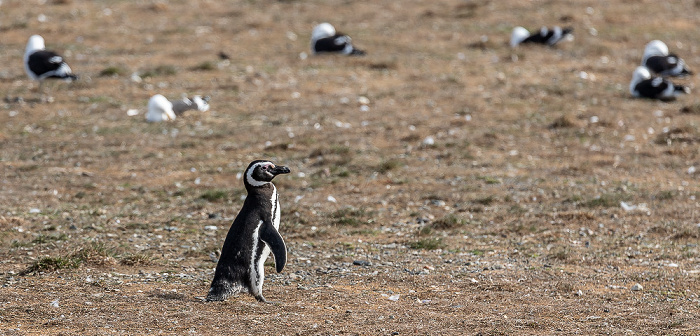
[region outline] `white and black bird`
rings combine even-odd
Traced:
[[[271,251],[274,256],[276,271],[281,272],[285,267],[287,256],[286,246],[283,239],[278,231],[280,223],[280,209],[277,190],[272,181],[277,175],[290,173],[290,169],[284,166],[278,166],[267,160],[257,160],[250,163],[243,176],[244,184],[248,194],[240,211],[234,220],[225,239],[212,283],[206,301],[221,301],[237,293],[246,292],[252,295],[260,302],[267,302],[262,293],[262,289],[264,277],[264,264]]]
[[[564,28],[557,26],[550,28],[543,26],[537,33],[533,34],[523,27],[518,26],[514,28],[511,35],[510,46],[515,47],[521,44],[527,43],[540,44],[552,46],[564,39],[568,39],[573,37],[572,33],[574,28],[568,27]]]
[[[148,110],[146,117],[147,121],[152,122],[159,122],[173,120],[180,116],[185,112],[191,110],[198,110],[204,112],[209,110],[208,97],[195,96],[191,98],[185,98],[178,100],[170,101],[162,95],[156,94],[149,99]]]
[[[669,49],[665,43],[659,40],[653,40],[645,46],[644,54],[642,64],[653,72],[663,76],[683,77],[682,76],[692,75],[692,71],[689,70],[684,60],[674,54],[669,53]]]
[[[690,93],[690,89],[688,87],[681,85],[675,85],[671,82],[661,77],[652,77],[649,69],[643,66],[638,66],[633,73],[633,77],[630,83],[630,93],[635,97],[664,100],[665,101],[672,100],[681,95]]]
[[[45,79],[61,79],[70,82],[78,78],[60,55],[54,52],[45,49],[45,40],[39,35],[34,35],[30,37],[26,46],[24,57],[24,65],[27,75],[33,80],[39,81],[41,85]]]
[[[365,51],[357,49],[353,46],[351,37],[336,31],[334,27],[329,23],[322,23],[313,28],[311,39],[311,50],[312,54],[325,53],[335,53],[347,55],[366,55]]]

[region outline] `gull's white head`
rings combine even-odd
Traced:
[[[39,35],[33,35],[29,38],[25,51],[25,57],[32,53],[36,51],[45,49],[45,42],[43,38]]]
[[[644,52],[643,61],[652,56],[666,56],[669,54],[669,50],[666,44],[659,40],[653,40],[646,45]]]
[[[519,26],[513,29],[511,36],[510,45],[511,47],[515,47],[529,37],[530,35],[529,31],[523,27]]]
[[[152,122],[158,122],[170,120],[173,120],[177,117],[173,111],[173,105],[168,99],[161,95],[157,94],[150,98],[148,105],[148,111],[146,115],[147,121]]]
[[[330,37],[335,35],[336,31],[334,27],[329,23],[324,22],[318,25],[313,29],[312,34],[312,42],[314,42],[320,39]]]
[[[646,80],[651,78],[651,74],[648,68],[647,68],[643,66],[638,66],[634,71],[632,79],[630,83],[630,93],[634,95],[635,89],[635,88],[641,81]]]

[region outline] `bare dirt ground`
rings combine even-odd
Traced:
[[[375,335],[502,334],[658,334],[691,335],[700,333],[700,233],[698,173],[700,100],[695,92],[670,104],[629,98],[628,82],[648,40],[661,38],[695,70],[700,70],[699,1],[306,1],[159,1],[5,0],[0,3],[0,162],[2,169],[0,184],[0,334],[90,335],[175,334]],[[261,304],[245,294],[221,303],[202,303],[212,277],[217,252],[245,193],[239,175],[249,162],[262,157],[290,167],[293,173],[276,179],[283,210],[281,231],[289,249],[289,264],[279,275],[269,266],[263,294],[275,304]],[[46,37],[47,47],[63,54],[81,81],[46,85],[53,102],[44,102],[21,68],[27,37],[37,33]],[[170,123],[148,124],[143,116],[148,98],[158,92],[170,98],[196,94],[211,95],[211,112],[193,112]],[[313,25],[329,20],[369,54],[361,58],[325,56],[305,58]],[[513,25],[534,29],[544,24],[573,25],[576,39],[553,48],[506,46]],[[678,81],[695,87],[696,76]],[[139,109],[138,116],[127,116],[128,109]]]

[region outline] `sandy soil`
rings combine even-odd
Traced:
[[[628,83],[649,39],[662,39],[695,70],[700,70],[700,6],[697,1],[488,1],[157,1],[5,0],[0,3],[0,163],[3,171],[0,180],[0,335],[265,334],[294,335],[578,334],[691,335],[700,333],[700,267],[698,203],[699,130],[700,100],[695,93],[667,103],[629,98]],[[217,253],[246,193],[239,175],[252,159],[265,158],[290,167],[293,173],[276,179],[283,210],[281,232],[288,245],[289,264],[277,275],[269,259],[263,294],[274,304],[261,304],[245,294],[221,303],[202,303],[213,274]],[[21,69],[25,42],[34,33],[45,37],[48,48],[62,53],[81,78],[79,82],[47,84],[44,99]],[[157,92],[171,98],[198,94],[211,96],[211,111],[190,113],[170,123],[145,123],[147,99]],[[308,55],[310,31],[315,24],[329,20],[369,54],[359,58]],[[573,26],[576,38],[555,48],[507,46],[511,29],[518,24],[534,30],[544,24]],[[695,89],[697,77],[676,80]]]

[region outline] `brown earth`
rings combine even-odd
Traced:
[[[696,1],[321,1],[161,1],[3,0],[0,5],[0,141],[2,174],[0,184],[0,334],[93,335],[118,334],[430,335],[477,334],[663,334],[700,334],[700,272],[698,186],[700,100],[695,93],[670,103],[630,99],[627,84],[648,40],[661,38],[695,70],[700,70],[700,3]],[[261,304],[245,294],[221,303],[202,303],[212,277],[216,254],[245,193],[238,174],[256,158],[268,158],[294,170],[276,181],[283,207],[281,232],[289,249],[289,263],[283,272],[275,275],[270,258],[263,294],[275,304]],[[22,57],[28,36],[38,33],[46,38],[48,48],[61,52],[81,78],[79,82],[47,84],[45,100],[22,71]],[[158,92],[170,98],[198,94],[211,96],[211,112],[192,112],[170,123],[150,124],[143,119],[148,98]],[[310,29],[325,20],[352,36],[355,45],[368,51],[367,57],[301,56],[308,52]],[[576,39],[553,48],[506,46],[515,24],[534,29],[544,24],[573,25]],[[677,80],[694,87],[696,77]],[[128,109],[139,109],[138,116],[127,116]],[[620,204],[639,207],[626,211]]]

